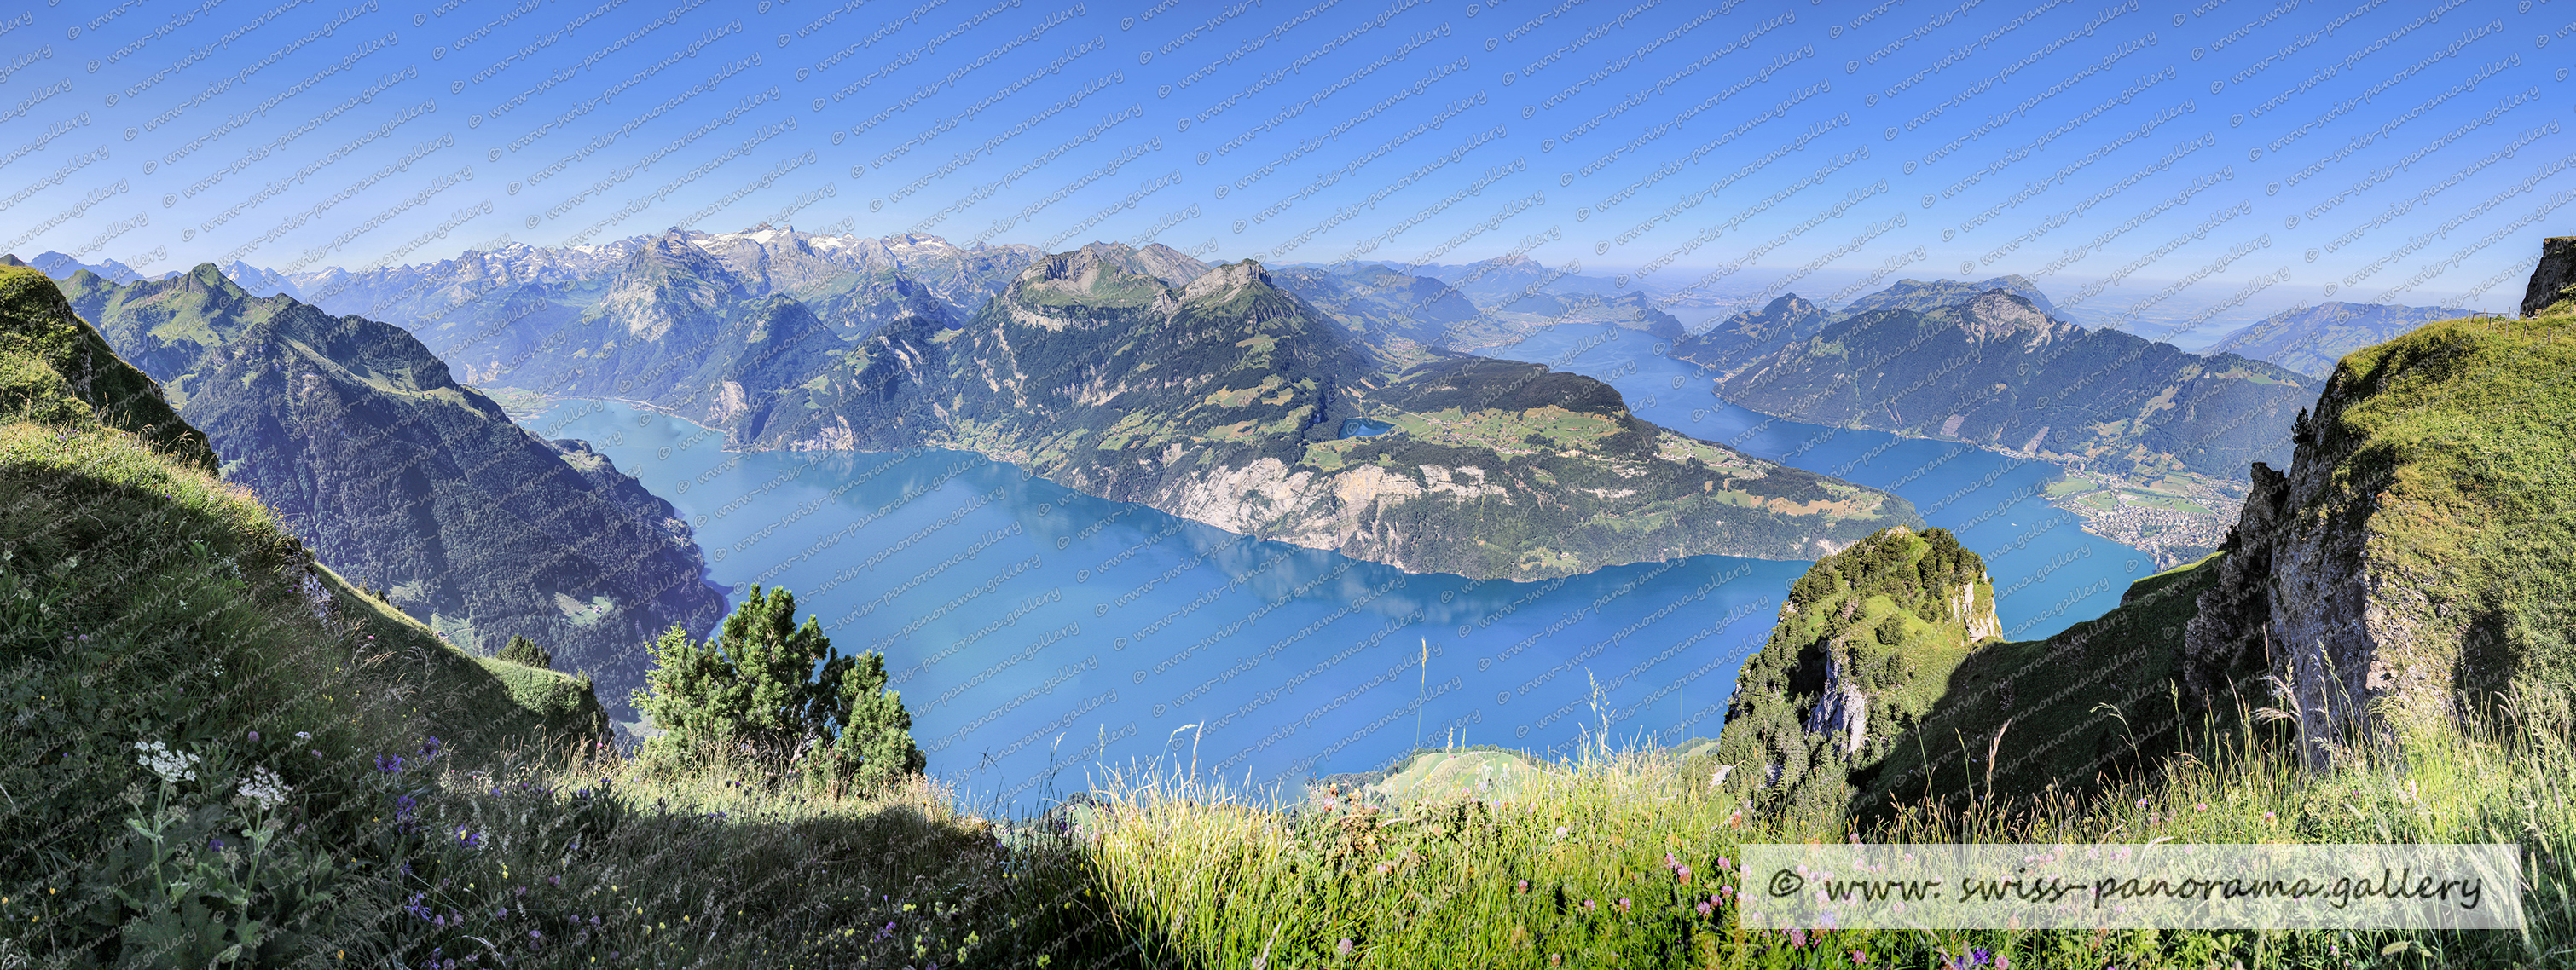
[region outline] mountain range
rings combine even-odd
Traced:
[[[1279,287],[1256,262],[1207,267],[1145,250],[1097,244],[1034,264],[975,317],[949,328],[921,318],[880,331],[823,373],[820,387],[794,387],[773,404],[749,398],[721,417],[750,447],[886,447],[927,443],[976,450],[1094,494],[1139,502],[1228,530],[1322,548],[1415,570],[1522,579],[1579,573],[1611,564],[1710,553],[1798,559],[1843,545],[1884,524],[1915,521],[1909,504],[1894,496],[1758,459],[1648,423],[1629,412],[1616,390],[1594,379],[1529,364],[1421,348],[1411,364]]]
[[[1053,256],[1013,246],[956,247],[936,238],[823,236],[764,226],[734,234],[681,232],[568,250],[512,246],[422,266],[299,274],[289,282],[323,306],[406,326],[467,384],[546,396],[612,396],[719,428],[736,449],[955,447],[1026,465],[1064,484],[1230,529],[1420,570],[1533,579],[1697,553],[1810,559],[1887,525],[1919,523],[1902,498],[1758,459],[1639,420],[1611,387],[1587,377],[1452,351],[1458,333],[1499,333],[1486,313],[1444,283],[1372,263],[1286,271],[1284,281],[1256,264],[1214,267],[1166,247],[1098,244]],[[136,341],[136,358],[167,373],[182,400],[195,386],[180,352]],[[113,341],[134,330],[102,317]]]
[[[609,396],[638,401],[727,432],[729,447],[752,449],[956,447],[1027,465],[1061,483],[1234,530],[1423,570],[1526,579],[1703,552],[1807,558],[1885,525],[1915,521],[1902,499],[1756,459],[1637,420],[1607,384],[1533,365],[1464,356],[1440,347],[1440,331],[1399,306],[1422,293],[1451,313],[1472,312],[1436,282],[1381,272],[1296,279],[1341,314],[1320,309],[1254,263],[1215,268],[1166,247],[1100,244],[1032,260],[1016,249],[965,250],[923,240],[874,249],[767,230],[719,237],[670,232],[629,249],[617,272],[584,280],[528,282],[478,301],[507,317],[465,365],[476,380],[545,394]],[[825,260],[816,254],[881,251],[893,261]],[[452,323],[421,321],[432,340]]]
[[[2161,567],[2186,562],[2213,549],[2244,493],[2236,472],[2252,459],[2286,460],[2277,443],[2332,356],[2449,309],[2336,304],[2278,314],[2199,352],[2068,322],[2032,280],[2012,274],[1979,281],[1903,279],[1830,312],[1791,293],[1688,333],[1669,312],[1685,301],[1514,255],[1462,265],[1355,262],[1264,269],[1266,283],[1332,321],[1374,353],[1366,368],[1403,370],[1463,351],[1504,347],[1558,322],[1608,323],[1644,331],[1709,373],[1720,398],[1780,417],[1953,440],[2054,462],[2066,469],[2051,498],[2097,533],[2147,551]],[[331,309],[395,323],[415,332],[469,383],[517,392],[515,400],[561,395],[622,397],[724,428],[738,447],[784,447],[773,424],[813,416],[771,407],[782,394],[812,412],[841,406],[811,393],[853,348],[927,325],[931,334],[964,328],[1046,255],[1029,246],[955,245],[925,234],[866,238],[763,226],[731,234],[681,231],[578,247],[508,245],[439,262],[352,272],[331,268],[287,275],[234,267]],[[1263,523],[1313,542],[1356,551],[1360,519],[1294,524],[1191,499],[1206,522]],[[1122,257],[1139,274],[1182,287],[1207,264],[1152,244]],[[1076,473],[1145,496],[1169,490]],[[937,429],[904,440],[966,442]],[[980,438],[993,455],[1017,453],[1015,445]]]
[[[1760,412],[1810,422],[1956,441],[2057,464],[2066,470],[2051,497],[2061,507],[2085,517],[2090,530],[2149,552],[2162,567],[2190,561],[2213,549],[2242,496],[2241,471],[2251,460],[2283,461],[2295,411],[2315,394],[2316,380],[2279,366],[2224,352],[2206,356],[2116,330],[2085,328],[2053,316],[2047,299],[2027,278],[2007,276],[1974,283],[1905,280],[1831,313],[1789,293],[1756,310],[1744,310],[1675,344],[1672,354],[1703,368],[1720,398]]]
[[[724,613],[724,592],[706,583],[704,558],[675,510],[580,441],[544,441],[515,425],[490,398],[454,379],[445,363],[401,328],[353,316],[334,316],[286,296],[253,297],[207,263],[182,276],[119,285],[84,270],[59,283],[70,308],[91,322],[120,356],[160,383],[180,416],[207,435],[226,481],[247,488],[323,561],[471,652],[490,654],[515,635],[544,644],[564,669],[584,671],[604,685],[610,711],[627,720],[623,700],[650,663],[641,645],[675,624],[702,634]]]
[[[2315,379],[2330,377],[2338,361],[2353,351],[2389,340],[2427,323],[2472,316],[2474,311],[2452,307],[2417,307],[2331,302],[2285,311],[2230,333],[2200,352],[2206,355],[2233,353],[2278,364]]]

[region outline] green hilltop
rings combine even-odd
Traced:
[[[1741,669],[1715,753],[1717,760],[1737,766],[1732,790],[1758,794],[1757,801],[1770,809],[1810,815],[1836,813],[1877,775],[1878,766],[1948,695],[1955,671],[1988,655],[2000,633],[1993,588],[1980,558],[1944,529],[1912,532],[1901,528],[1883,531],[1820,561],[1792,585],[1772,635]]]

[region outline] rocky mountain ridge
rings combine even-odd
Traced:
[[[887,448],[925,444],[974,449],[1094,494],[1137,502],[1226,529],[1426,571],[1518,579],[1563,575],[1618,563],[1711,552],[1774,557],[1814,556],[1849,543],[1886,521],[1911,521],[1903,500],[1756,459],[1637,420],[1606,384],[1535,365],[1435,352],[1408,366],[1280,287],[1266,269],[1250,261],[1189,273],[1159,269],[1141,252],[1097,244],[1035,263],[980,313],[956,327],[917,317],[886,328],[837,360],[839,366],[757,408],[803,420],[768,424],[738,443],[753,448]],[[1384,434],[1347,434],[1354,419],[1388,428]]]
[[[208,264],[184,276],[119,285],[82,271],[60,284],[70,305],[94,321],[110,345],[164,384],[182,416],[206,431],[228,481],[247,487],[322,559],[470,651],[488,653],[516,634],[546,645],[565,669],[587,670],[604,686],[608,705],[618,711],[648,662],[641,645],[675,624],[703,632],[723,614],[723,594],[704,582],[704,559],[674,509],[579,442],[545,442],[518,428],[489,397],[454,380],[446,364],[403,329],[353,316],[334,317],[287,297],[254,298]]]

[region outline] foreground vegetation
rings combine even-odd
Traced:
[[[1331,796],[1288,812],[1263,811],[1215,786],[1168,778],[1117,784],[1087,841],[1122,920],[1169,931],[1157,955],[1182,965],[1448,967],[1534,966],[2265,967],[2562,966],[2575,959],[2576,801],[2576,722],[2565,694],[2532,692],[2516,700],[2501,731],[2366,755],[2335,775],[2315,776],[2246,733],[2184,752],[2161,777],[2109,786],[2088,797],[1912,808],[1884,822],[1855,827],[1837,814],[1749,818],[1734,800],[1708,796],[1711,755],[1593,749],[1503,799],[1433,799],[1399,804]],[[1741,844],[1849,840],[1898,843],[2148,843],[2520,843],[2526,854],[2527,932],[2277,931],[1756,931],[1735,926]]]

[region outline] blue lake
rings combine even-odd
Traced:
[[[1156,768],[1256,788],[1329,773],[1377,769],[1422,744],[1497,744],[1565,754],[1591,729],[1626,744],[1669,744],[1716,733],[1740,663],[1766,639],[1783,592],[1808,564],[1710,556],[1625,566],[1537,584],[1411,573],[1318,550],[1244,538],[1135,505],[1089,497],[972,453],[724,453],[721,434],[614,402],[569,401],[523,423],[548,438],[582,438],[679,508],[737,601],[754,584],[789,587],[842,651],[883,650],[933,774],[954,783],[966,801],[1023,813],[1103,779],[1103,769]],[[1563,326],[1506,353],[1613,381],[1645,418],[1753,453],[1899,492],[1988,558],[2008,636],[2034,639],[2105,611],[2147,563],[2137,551],[2087,535],[2032,494],[2056,469],[1958,446],[1792,424],[1717,403],[1684,365],[1656,356],[1649,336],[1608,327]]]

